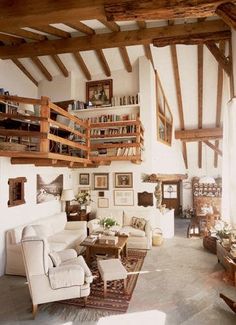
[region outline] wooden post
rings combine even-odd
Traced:
[[[47,97],[43,97],[42,95],[41,100],[41,105],[40,112],[40,116],[46,118],[47,120],[44,120],[40,121],[40,132],[43,132],[47,134],[50,132],[50,128],[48,120],[50,117],[49,100],[49,98]],[[49,153],[49,139],[47,138],[45,139],[40,139],[40,152]]]
[[[90,126],[91,122],[89,118],[88,123],[86,131],[86,146],[88,147],[87,156],[86,154],[87,159],[90,159],[91,142],[90,140],[91,128],[91,124]]]

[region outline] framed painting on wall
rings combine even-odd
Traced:
[[[133,190],[114,190],[114,205],[117,206],[133,206],[134,204],[134,197]]]
[[[38,175],[37,173],[37,203],[41,203],[50,201],[54,200],[58,200],[60,199],[63,187],[63,174],[57,175]]]
[[[111,104],[111,99],[113,95],[112,92],[113,91],[112,86],[112,79],[109,79],[105,80],[100,80],[96,81],[86,82],[86,102],[91,106],[110,106]]]
[[[109,174],[107,173],[94,173],[94,190],[108,190],[109,188]]]
[[[98,208],[108,208],[109,206],[109,199],[107,198],[103,198],[99,197],[98,200]]]
[[[131,172],[127,173],[115,173],[115,187],[118,188],[132,188],[133,186],[133,176]]]
[[[89,185],[90,180],[90,176],[89,173],[80,173],[79,176],[79,185]]]

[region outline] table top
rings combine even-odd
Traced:
[[[81,246],[90,247],[97,247],[101,248],[105,247],[121,249],[126,245],[128,238],[128,236],[118,236],[118,240],[117,244],[110,244],[100,243],[98,239],[94,242],[86,242],[86,238],[83,242],[80,243]]]

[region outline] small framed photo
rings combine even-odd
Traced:
[[[89,185],[90,181],[90,177],[89,173],[80,173],[79,176],[79,184],[82,185]]]
[[[109,174],[107,173],[94,173],[94,190],[108,190],[109,188]]]
[[[107,198],[98,198],[98,208],[109,208],[109,199]]]
[[[98,194],[99,197],[104,197],[105,194],[104,191],[99,191]]]
[[[106,80],[102,80],[87,82],[86,85],[86,102],[90,104],[88,105],[95,106],[110,106],[111,104],[111,99],[113,95],[112,92],[113,91],[112,84],[112,79],[108,79]]]
[[[114,205],[117,206],[133,206],[134,204],[134,197],[133,190],[114,190]]]
[[[115,173],[115,187],[118,188],[132,188],[133,186],[133,176],[131,172],[129,173]]]

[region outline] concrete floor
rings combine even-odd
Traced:
[[[7,276],[0,277],[0,324],[9,325],[45,324],[73,325],[82,324],[86,325],[129,324],[163,325],[182,324],[186,325],[191,324],[222,324],[236,324],[236,316],[219,297],[219,291],[236,300],[236,288],[223,281],[223,268],[217,262],[216,256],[204,250],[200,239],[186,239],[187,220],[176,219],[175,238],[165,241],[161,247],[154,247],[147,255],[129,306],[128,313],[121,315],[112,315],[112,313],[88,309],[79,309],[73,306],[68,306],[57,303],[40,305],[35,321],[31,316],[31,303],[27,286],[23,277]]]

